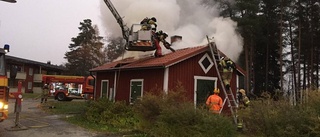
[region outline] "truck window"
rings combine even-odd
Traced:
[[[0,54],[0,75],[2,76],[6,75],[5,66],[5,61],[4,54]]]
[[[94,86],[94,79],[89,80],[89,83],[88,84],[92,86]]]

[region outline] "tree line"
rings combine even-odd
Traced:
[[[68,47],[70,51],[66,52],[64,58],[68,61],[64,65],[68,71],[67,73],[71,75],[85,76],[89,76],[89,70],[96,67],[103,65],[105,63],[110,62],[114,60],[120,56],[124,51],[124,45],[122,42],[122,38],[115,38],[108,40],[108,41],[99,34],[99,30],[97,26],[92,24],[92,22],[89,18],[82,21],[84,22],[80,22],[80,27],[78,27],[80,33],[75,37],[71,38],[71,43]],[[103,46],[107,43],[107,46]]]
[[[229,17],[238,23],[238,30],[243,38],[244,45],[243,46],[244,50],[240,64],[244,67],[247,73],[247,80],[246,84],[247,90],[251,90],[254,94],[259,95],[263,92],[268,92],[274,95],[279,91],[283,94],[293,95],[297,96],[296,100],[299,101],[306,95],[302,92],[308,89],[317,89],[319,86],[319,72],[320,20],[320,2],[317,0],[236,0],[232,1],[228,0],[202,0],[203,4],[212,6],[218,2],[221,16]]]

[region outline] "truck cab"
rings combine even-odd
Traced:
[[[8,100],[9,96],[8,79],[6,69],[5,54],[7,53],[6,49],[0,48],[0,123],[8,117]]]
[[[42,75],[43,83],[50,85],[49,86],[50,92],[54,97],[56,100],[61,101],[70,101],[74,99],[90,99],[93,94],[94,78],[91,76],[86,77],[84,76],[76,76],[56,75]]]

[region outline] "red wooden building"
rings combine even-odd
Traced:
[[[129,103],[133,103],[137,98],[142,97],[145,92],[162,91],[166,93],[176,87],[180,82],[186,91],[186,96],[197,105],[205,104],[204,103],[210,92],[217,87],[221,89],[221,85],[216,71],[210,49],[208,45],[203,46],[181,49],[158,58],[152,57],[141,58],[139,59],[129,58],[105,64],[89,71],[96,73],[95,98],[96,99],[104,97],[117,101],[126,101]],[[237,66],[237,71],[234,71],[232,80],[231,81],[231,87],[235,97],[237,89],[244,88],[244,71]],[[223,99],[225,96],[221,91],[220,95]]]

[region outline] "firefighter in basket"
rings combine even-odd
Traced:
[[[141,30],[154,30],[152,31],[156,32],[157,26],[156,21],[157,23],[157,19],[155,17],[149,18],[147,17],[143,19],[140,23],[142,26],[141,25]]]

